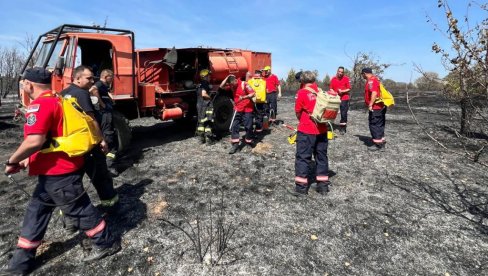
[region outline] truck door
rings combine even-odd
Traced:
[[[63,39],[56,42],[55,48],[53,53],[49,60],[47,65],[47,69],[53,70],[52,89],[57,92],[61,91],[65,87],[63,86],[64,82],[64,66],[66,51],[68,44],[68,39]]]
[[[65,88],[71,84],[73,80],[73,71],[75,67],[76,67],[78,63],[81,64],[81,51],[79,51],[78,46],[78,41],[77,37],[70,37],[69,40],[67,48],[67,52],[65,56],[65,66],[63,74],[63,78],[64,88]]]

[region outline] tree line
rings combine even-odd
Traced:
[[[18,81],[20,72],[23,65],[29,54],[33,48],[35,43],[33,36],[27,34],[22,42],[18,42],[19,46],[3,47],[0,46],[0,97],[6,98],[8,94],[14,91],[18,90]],[[33,63],[28,65],[33,66]]]
[[[401,82],[390,79],[382,78],[387,68],[392,65],[388,63],[382,63],[377,59],[374,58],[374,54],[359,52],[354,57],[352,66],[344,70],[346,75],[350,78],[351,84],[353,90],[362,90],[364,87],[364,82],[361,76],[361,68],[368,67],[372,68],[376,75],[380,77],[384,86],[393,91],[404,91],[408,90],[413,91],[443,91],[445,85],[448,81],[448,76],[442,79],[440,78],[438,73],[434,72],[421,72],[421,76],[413,82]],[[281,79],[281,84],[284,91],[289,94],[293,94],[299,89],[299,84],[295,78],[296,73],[300,71],[293,68],[290,68],[286,77]],[[318,79],[317,84],[322,88],[328,89],[332,76],[326,74],[322,79]],[[319,75],[318,70],[313,71],[318,77]]]

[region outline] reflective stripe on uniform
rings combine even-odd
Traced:
[[[29,241],[29,240],[22,237],[19,237],[17,245],[17,247],[25,249],[33,249],[38,247],[41,243],[41,241]]]
[[[204,117],[206,118],[202,118],[200,121],[200,123],[204,123],[208,121],[208,118]]]
[[[110,158],[115,159],[115,157],[116,157],[114,153],[109,152],[109,153],[106,154],[106,157]]]
[[[103,231],[106,226],[105,220],[102,219],[100,223],[96,226],[93,228],[89,230],[85,231],[85,234],[90,238],[91,238],[97,234]]]
[[[252,143],[252,139],[245,139],[245,142],[248,143]]]
[[[263,131],[263,129],[257,129],[254,131],[258,132],[258,133]]]
[[[204,132],[205,128],[206,127],[200,126],[197,128],[197,131]]]
[[[116,195],[111,199],[107,200],[101,200],[101,205],[106,207],[110,207],[115,205],[119,200],[119,198],[118,194]]]
[[[234,138],[236,139],[231,139],[232,144],[233,143],[237,143],[240,142],[240,139],[238,138]]]
[[[321,182],[324,181],[328,181],[329,179],[329,177],[327,176],[316,176],[316,180]]]
[[[204,132],[208,133],[206,132],[212,132],[212,129],[210,128],[205,128]]]
[[[298,183],[307,185],[308,183],[308,179],[303,177],[297,176],[295,178],[295,182]]]
[[[348,124],[346,123],[339,123],[339,126],[346,126]]]
[[[372,143],[378,143],[376,144],[384,142],[384,138],[380,139],[375,139],[371,140],[374,142]]]
[[[208,110],[207,109],[206,114],[213,114],[213,110]]]

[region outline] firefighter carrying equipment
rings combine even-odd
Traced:
[[[340,97],[335,91],[331,90],[324,92],[320,87],[318,93],[313,89],[309,87],[304,88],[316,96],[316,102],[312,113],[309,113],[311,119],[317,123],[324,123],[333,122],[337,116],[340,106],[341,102]]]
[[[65,152],[69,157],[77,156],[81,156],[88,152],[101,142],[104,139],[98,133],[95,120],[84,112],[77,102],[76,98],[67,95],[64,97],[58,97],[63,110],[63,137],[52,137],[48,140],[49,144],[47,148],[41,149],[41,153],[59,152],[60,151]]]
[[[380,83],[380,97],[375,100],[375,103],[378,103],[383,102],[384,105],[388,107],[396,105],[395,104],[395,103],[393,95],[384,87],[382,83]]]
[[[256,103],[266,103],[266,81],[261,78],[253,77],[248,82],[248,84],[252,87],[255,92],[255,96],[251,99]]]

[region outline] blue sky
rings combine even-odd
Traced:
[[[291,68],[318,70],[322,79],[326,74],[334,75],[338,66],[350,67],[352,63],[349,57],[360,51],[374,54],[383,62],[395,64],[385,72],[385,77],[400,81],[413,81],[420,75],[414,71],[413,63],[421,65],[424,70],[438,72],[442,77],[446,74],[439,56],[431,52],[432,42],[449,48],[448,40],[440,33],[434,31],[432,25],[426,22],[426,14],[442,26],[446,26],[442,10],[437,8],[437,0],[388,1],[384,0],[366,1],[335,1],[317,0],[289,1],[265,0],[235,1],[133,0],[91,1],[57,1],[0,0],[0,47],[18,46],[28,34],[36,36],[63,23],[82,24],[102,24],[108,16],[108,27],[127,29],[135,31],[136,48],[167,47],[184,47],[207,46],[227,48],[241,48],[272,53],[272,70],[282,79]],[[450,4],[456,16],[465,16],[468,1],[451,0]],[[470,17],[476,19],[486,15],[471,8]]]

